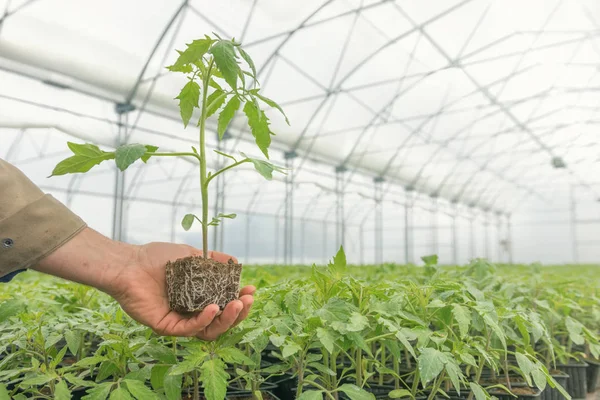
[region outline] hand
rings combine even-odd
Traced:
[[[132,263],[124,268],[120,274],[116,276],[114,287],[118,289],[111,294],[120,303],[125,312],[137,321],[152,328],[158,335],[179,336],[195,336],[204,340],[214,340],[247,317],[253,302],[254,287],[250,286],[243,288],[240,292],[240,298],[229,303],[219,316],[219,307],[215,304],[208,305],[201,313],[191,317],[187,317],[169,309],[165,277],[165,263],[189,256],[201,256],[203,252],[190,246],[167,243],[151,243],[140,247]],[[217,252],[210,252],[209,257],[226,264],[233,257]]]
[[[201,251],[190,246],[166,243],[152,243],[142,246],[135,246],[111,240],[87,227],[58,249],[43,259],[33,268],[42,272],[95,287],[113,296],[133,319],[151,328],[160,335],[177,336],[194,336],[206,340],[214,340],[220,335],[246,318],[253,302],[254,287],[248,286],[241,290],[239,299],[228,304],[221,314],[217,315],[219,308],[216,304],[207,306],[200,314],[189,317],[170,311],[166,289],[165,268],[166,262],[189,256],[202,255]],[[210,257],[226,263],[231,257],[221,253],[211,252]]]

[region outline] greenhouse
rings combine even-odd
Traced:
[[[376,399],[527,400],[600,399],[600,133],[600,3],[595,0],[309,0],[149,1],[0,0],[0,399],[152,399],[359,400]]]

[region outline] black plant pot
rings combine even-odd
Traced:
[[[539,389],[535,388],[528,388],[536,392],[531,394],[520,393],[518,390],[521,389],[521,390],[526,388],[514,388],[513,393],[518,397],[515,397],[503,390],[489,390],[489,394],[496,397],[500,400],[540,400],[542,393]]]
[[[285,375],[272,377],[266,381],[276,386],[272,389],[270,391],[279,398],[283,400],[291,399],[295,399],[295,390],[297,389],[298,381],[297,377],[287,372]]]
[[[600,361],[585,360],[588,364],[587,373],[587,389],[588,393],[592,393],[596,391],[600,375]]]
[[[574,363],[557,365],[557,368],[569,375],[569,379],[567,381],[565,389],[573,399],[585,399],[587,395],[587,371],[588,364],[584,362],[579,363]]]
[[[565,398],[559,391],[557,388],[552,388],[548,385],[542,393],[541,400],[564,400]],[[561,386],[566,389],[568,380],[569,380],[569,375],[563,372],[564,373],[558,374],[553,373],[551,376]]]

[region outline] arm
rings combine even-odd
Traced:
[[[0,276],[25,268],[31,268],[52,275],[98,288],[115,298],[132,318],[150,327],[160,335],[195,336],[208,340],[214,339],[247,316],[253,301],[254,287],[242,288],[239,299],[232,302],[218,315],[219,308],[215,305],[207,306],[200,315],[186,316],[170,311],[166,292],[165,265],[167,261],[202,253],[193,247],[167,243],[151,243],[141,247],[114,241],[87,227],[84,222],[56,200],[44,194],[19,171],[0,159],[0,210],[9,208],[13,211],[5,219],[0,213],[0,237],[11,238],[12,246],[0,248]],[[210,257],[226,262],[230,257],[224,254],[213,252]],[[7,194],[17,195],[16,200]]]

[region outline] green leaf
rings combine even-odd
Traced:
[[[469,384],[472,391],[475,396],[476,400],[486,400],[487,396],[483,388],[478,384],[474,382],[470,382]]]
[[[130,394],[124,386],[120,386],[112,392],[109,399],[112,400],[132,400],[132,398]]]
[[[222,74],[225,80],[234,91],[237,89],[237,83],[238,73],[240,68],[237,62],[233,44],[231,41],[220,40],[214,44],[210,51],[213,56],[218,69]]]
[[[151,145],[146,145],[146,152],[149,153],[155,153],[158,149],[160,147]],[[152,154],[148,154],[141,157],[141,159],[145,164],[152,156]]]
[[[422,261],[427,265],[437,265],[438,261],[438,256],[436,255],[428,255],[430,256],[425,256],[421,257]]]
[[[405,331],[399,330],[395,335],[397,339],[401,342],[404,347],[412,356],[416,358],[416,355],[412,345],[410,343],[404,332]]]
[[[114,385],[114,382],[106,382],[101,384],[91,389],[87,390],[87,395],[82,398],[82,400],[106,400],[109,395],[113,385]]]
[[[123,381],[127,387],[130,393],[138,400],[154,399],[158,400],[159,396],[155,394],[152,390],[146,387],[144,383],[137,380],[129,380],[127,379]]]
[[[257,74],[255,65],[249,54],[240,47],[237,48],[241,56],[246,62],[251,69],[252,71],[252,76],[256,81]]]
[[[151,380],[150,378],[151,385],[154,390],[158,390],[164,387],[164,383],[166,375],[170,368],[170,366],[166,365],[154,365],[151,371]]]
[[[19,384],[26,386],[39,386],[44,385],[54,379],[53,376],[49,375],[38,375],[24,380]]]
[[[56,384],[55,387],[54,398],[57,400],[70,400],[71,398],[71,392],[68,387],[65,381],[63,380],[62,380]]]
[[[167,364],[172,365],[177,363],[177,359],[175,355],[171,349],[159,344],[147,344],[144,348],[145,352],[153,358],[163,363]]]
[[[200,379],[203,385],[204,390],[204,394],[207,400],[220,400],[224,399],[226,394],[229,375],[225,370],[225,365],[220,359],[210,359],[202,364],[201,369]]]
[[[283,345],[285,342],[286,337],[282,335],[281,335],[274,334],[270,335],[269,339],[274,346],[279,347],[283,346]]]
[[[294,343],[290,343],[286,345],[285,345],[282,350],[282,354],[283,358],[288,358],[300,351],[301,351],[301,347],[298,344]]]
[[[248,124],[255,139],[256,144],[266,157],[268,159],[269,157],[268,150],[271,143],[271,132],[269,126],[269,120],[264,112],[258,108],[255,103],[250,101],[245,103],[243,110],[246,115],[248,120]]]
[[[329,263],[328,267],[330,271],[337,279],[341,279],[346,273],[347,269],[347,265],[346,256],[344,251],[343,246],[341,246],[336,255],[333,259],[333,263]]]
[[[175,376],[168,373],[164,378],[164,386],[165,394],[168,400],[181,400],[182,384],[182,376],[180,375]]]
[[[317,328],[316,333],[317,337],[323,346],[330,354],[333,353],[334,349],[334,338],[332,334],[327,330],[323,328]]]
[[[4,302],[0,305],[0,322],[4,322],[9,318],[16,315],[22,311],[25,311],[26,307],[25,303],[20,300],[15,299],[11,299]]]
[[[284,117],[287,124],[288,125],[290,125],[289,119],[281,107],[281,106],[271,99],[266,97],[262,95],[257,91],[255,92],[252,93],[262,101],[271,107],[276,108]]]
[[[197,62],[202,62],[202,56],[207,53],[214,40],[209,38],[195,40],[191,43],[187,44],[186,50],[182,52],[179,52],[180,56],[172,66],[167,67],[170,71],[187,73],[192,72],[192,67],[190,64]]]
[[[254,365],[254,362],[240,350],[236,348],[232,347],[228,347],[226,348],[222,348],[217,351],[217,355],[222,358],[225,362],[229,364],[246,365]]]
[[[239,97],[235,94],[229,101],[220,114],[218,118],[218,124],[217,129],[219,140],[222,140],[225,132],[230,123],[235,115],[241,104]]]
[[[185,360],[172,367],[169,373],[171,375],[181,375],[185,373],[193,371],[197,366],[201,364],[202,360]]]
[[[413,398],[412,394],[409,390],[405,389],[397,389],[390,392],[389,392],[388,396],[395,399],[400,398]]]
[[[79,351],[81,343],[81,334],[74,332],[70,330],[68,330],[64,332],[64,336],[67,343],[67,345],[71,354],[76,355]]]
[[[445,364],[445,369],[451,381],[454,388],[460,396],[460,381],[463,376],[462,372],[459,366],[451,359]]]
[[[444,355],[439,351],[435,349],[431,348],[425,348],[421,350],[421,353],[417,359],[418,367],[423,386],[425,386],[434,379],[441,373],[444,368]]]
[[[337,390],[342,392],[346,394],[351,400],[374,400],[375,396],[371,393],[368,392],[353,384],[344,384],[339,386]]]
[[[237,161],[234,156],[230,155],[232,154],[223,153],[222,151],[216,150],[212,150],[216,153],[224,157],[230,158],[234,161],[232,162],[237,162]]]
[[[243,153],[240,154],[244,157],[248,159],[253,164],[255,168],[264,178],[268,180],[272,180],[272,176],[274,171],[286,174],[285,173],[285,169],[274,165],[267,161],[251,158],[247,156]]]
[[[93,387],[97,385],[94,382],[81,378],[69,373],[69,374],[62,375],[64,379],[76,387]]]
[[[452,313],[458,324],[460,332],[461,338],[465,338],[468,333],[471,319],[471,314],[467,308],[459,304],[453,304]]]
[[[87,357],[83,359],[79,360],[75,366],[80,367],[90,367],[93,365],[97,365],[101,363],[102,361],[106,361],[106,357],[98,356],[94,356],[90,357]]]
[[[11,400],[7,388],[4,384],[0,384],[0,400]]]
[[[139,159],[145,154],[147,150],[145,145],[139,144],[127,144],[120,147],[116,149],[115,154],[115,161],[118,168],[122,171],[126,170],[129,166]]]
[[[298,400],[323,400],[323,391],[310,390],[308,391],[303,391],[301,395],[296,399]]]
[[[207,107],[206,116],[207,118],[213,115],[224,103],[228,94],[218,90],[216,90],[208,96],[207,101]]]
[[[221,218],[234,219],[237,217],[237,214],[233,213],[226,214],[222,213],[219,213],[217,216],[217,218]]]
[[[185,128],[187,126],[193,114],[193,110],[198,107],[199,103],[200,91],[200,86],[194,81],[190,80],[182,89],[179,95],[174,99],[179,99],[180,114]]]
[[[569,331],[569,336],[572,342],[578,345],[582,345],[585,343],[585,339],[583,335],[582,336],[583,325],[579,322],[575,320],[568,316],[565,321],[566,326],[568,333]]]
[[[355,332],[359,332],[361,331],[369,325],[368,319],[364,316],[357,312],[353,312],[348,323],[346,328],[348,331]]]
[[[186,214],[182,220],[181,224],[184,230],[188,231],[192,226],[194,222],[194,221],[197,217],[193,214]]]
[[[51,176],[58,176],[70,173],[85,173],[95,166],[107,160],[114,159],[116,154],[113,152],[107,152],[100,150],[98,146],[91,144],[79,144],[68,142],[68,146],[75,155],[64,160],[57,164],[52,172]]]
[[[535,370],[535,367],[531,360],[525,355],[517,351],[515,354],[517,362],[519,368],[523,374],[529,386],[533,385],[530,377],[531,373]]]
[[[537,368],[533,370],[531,374],[536,387],[537,387],[542,391],[544,391],[546,387],[547,383],[547,379],[545,375],[540,369]]]

